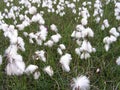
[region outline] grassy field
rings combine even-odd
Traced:
[[[50,27],[51,24],[55,24],[58,28],[58,32],[60,33],[62,37],[58,44],[55,44],[53,48],[49,48],[43,45],[41,46],[37,45],[36,43],[32,44],[29,43],[29,39],[24,36],[23,33],[25,31],[29,33],[32,32],[36,32],[39,26],[37,23],[32,23],[32,24],[21,31],[19,31],[19,36],[20,36],[24,39],[26,52],[19,51],[19,52],[23,57],[24,63],[25,61],[26,66],[30,64],[34,64],[39,66],[39,70],[41,74],[41,75],[38,80],[34,80],[33,76],[32,75],[28,76],[24,74],[25,75],[17,76],[8,76],[5,71],[5,68],[7,64],[7,60],[3,56],[3,62],[1,66],[0,67],[0,90],[71,90],[70,84],[73,77],[77,77],[79,75],[85,75],[89,77],[90,83],[90,90],[120,90],[120,66],[116,65],[116,60],[120,54],[120,38],[118,37],[117,41],[112,44],[108,52],[105,51],[104,47],[103,38],[109,35],[109,31],[112,27],[116,27],[120,26],[120,21],[116,20],[114,14],[114,10],[115,6],[113,2],[108,3],[107,6],[103,0],[102,5],[103,15],[101,18],[99,23],[95,23],[95,17],[93,16],[94,6],[95,0],[92,0],[92,3],[91,8],[88,8],[90,15],[89,19],[88,20],[88,26],[92,29],[94,33],[94,37],[89,39],[90,43],[91,42],[92,46],[96,48],[96,52],[91,54],[90,58],[86,60],[81,60],[79,56],[75,54],[75,49],[78,45],[76,44],[75,40],[71,38],[71,35],[76,26],[76,25],[80,24],[81,18],[75,21],[75,17],[80,17],[76,14],[73,14],[70,9],[66,8],[65,9],[66,14],[64,16],[60,16],[54,13],[49,13],[47,12],[47,8],[43,8],[39,7],[38,12],[42,10],[45,14],[43,16],[45,20],[45,25],[48,29],[48,34],[47,41],[50,37],[50,36],[54,34],[54,33],[49,31]],[[72,60],[70,64],[70,68],[71,68],[70,72],[64,72],[61,67],[60,62],[59,64],[60,55],[58,55],[57,50],[58,45],[62,43],[66,45],[66,49],[64,52],[70,53],[72,56]],[[36,61],[32,59],[32,56],[36,50],[44,50],[48,53],[46,54],[47,60],[46,64],[40,60]],[[4,31],[0,30],[0,55],[4,55],[5,50],[9,45],[9,39],[4,37],[3,32]],[[47,74],[43,72],[43,68],[48,65],[50,65],[53,69],[55,74],[51,77],[47,75]],[[101,26],[104,19],[108,19],[110,25],[107,29],[103,30],[101,30]],[[3,12],[6,7],[5,3],[1,1],[0,2],[0,11]],[[76,4],[76,8],[78,11],[78,7],[81,7],[82,2],[86,1],[84,0],[80,0],[79,3],[74,3]],[[13,24],[11,20],[4,19],[9,24]],[[17,1],[13,0],[15,5],[19,5]],[[100,71],[98,74],[96,71],[98,68]]]

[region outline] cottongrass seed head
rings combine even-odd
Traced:
[[[76,78],[73,78],[73,80],[71,84],[72,90],[90,90],[90,83],[89,79],[85,76],[82,75]]]

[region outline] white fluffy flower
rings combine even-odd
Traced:
[[[2,63],[2,56],[0,54],[0,66]]]
[[[52,47],[54,44],[55,43],[51,40],[49,40],[45,43],[44,44],[45,46]]]
[[[42,51],[37,51],[36,50],[35,55],[37,58],[38,59],[43,60],[41,61],[46,62],[45,51],[41,50]]]
[[[50,66],[48,66],[44,68],[43,71],[47,73],[49,76],[53,76],[54,73],[52,67]]]
[[[103,22],[104,26],[107,28],[110,26],[107,19],[106,18]]]
[[[22,56],[20,55],[14,55],[10,56],[8,55],[7,57],[9,62],[8,63],[5,70],[6,70],[7,75],[22,75],[24,72],[25,68],[25,64],[22,60]]]
[[[26,38],[28,35],[28,33],[27,32],[23,32],[23,34]]]
[[[82,59],[86,59],[90,58],[90,54],[88,52],[84,52],[82,53],[80,58]]]
[[[26,27],[22,24],[19,24],[15,26],[19,29],[17,30],[22,30]]]
[[[69,66],[70,62],[72,59],[71,55],[67,53],[65,55],[61,56],[60,60],[61,66],[62,64],[62,69],[67,72],[71,71],[70,70],[70,67]]]
[[[118,57],[116,61],[117,65],[120,65],[120,57]]]
[[[37,12],[37,8],[34,6],[33,6],[29,8],[29,13],[31,14],[35,14]]]
[[[20,50],[25,51],[25,46],[24,48],[25,44],[23,40],[23,38],[19,37],[17,39],[17,45]]]
[[[40,76],[40,72],[38,71],[36,71],[33,76],[34,76],[34,78],[35,80],[39,78]]]
[[[63,50],[67,49],[66,48],[64,44],[60,44],[59,47]]]
[[[62,55],[63,53],[61,49],[62,48],[57,48],[57,51],[59,55]]]
[[[90,83],[89,79],[85,76],[81,75],[80,77],[74,78],[73,77],[73,81],[71,85],[72,89],[73,90],[89,90],[90,88]]]
[[[34,73],[35,71],[36,69],[37,71],[38,67],[39,66],[35,65],[30,64],[25,70],[25,73],[28,75]]]
[[[82,26],[83,25],[87,25],[88,21],[87,22],[87,18],[82,18],[81,21]]]
[[[75,52],[77,55],[81,55],[80,48],[76,48],[75,51]]]
[[[120,26],[118,26],[118,30],[120,33]]]
[[[50,29],[55,32],[58,32],[58,30],[55,24],[51,24],[53,25],[50,25]]]
[[[113,35],[117,38],[119,35],[119,34],[116,30],[116,28],[112,27],[114,28],[110,28],[112,29],[108,32]]]
[[[60,38],[61,40],[61,35],[57,33],[57,34],[51,36],[51,41],[52,39],[55,43],[59,42]]]

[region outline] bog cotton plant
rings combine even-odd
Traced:
[[[47,73],[49,76],[53,76],[54,72],[51,66],[48,66],[44,67],[43,71]]]
[[[29,64],[25,70],[25,73],[28,75],[33,74],[35,71],[36,69],[37,71],[38,67],[37,65],[30,64],[30,66]]]
[[[58,62],[61,64],[62,69],[66,72],[70,72],[70,64],[72,60],[72,55],[67,52],[68,48],[63,44],[59,44],[62,43],[62,34],[58,31],[60,30],[57,26],[57,25],[50,21],[50,25],[48,27],[46,23],[46,18],[44,19],[45,12],[49,13],[56,14],[62,17],[63,16],[67,13],[66,10],[69,9],[79,24],[77,25],[76,26],[71,35],[71,36],[76,43],[75,53],[82,59],[87,59],[91,57],[91,53],[96,52],[96,50],[92,45],[92,44],[89,39],[91,38],[94,39],[94,35],[96,35],[90,25],[89,20],[94,20],[89,17],[94,17],[96,22],[96,23],[100,23],[101,19],[103,16],[104,12],[103,7],[104,5],[101,0],[95,0],[95,3],[92,3],[92,1],[86,1],[82,2],[79,0],[75,0],[71,1],[67,0],[58,0],[60,1],[54,0],[19,0],[18,3],[20,5],[14,5],[13,0],[3,0],[6,4],[6,8],[2,11],[0,13],[0,30],[2,30],[3,34],[9,41],[9,45],[7,49],[5,51],[4,55],[7,61],[7,64],[5,70],[7,75],[20,75],[27,74],[28,76],[32,74],[34,79],[39,79],[39,78],[42,73],[39,72],[39,69],[37,61],[39,59],[44,62],[48,62],[46,55],[48,54],[46,48],[56,48],[53,46],[57,46],[55,53],[60,55],[60,57]],[[24,60],[20,51],[27,53],[25,46],[27,46],[25,41],[24,43],[24,38],[25,38],[29,40],[29,44],[31,44],[40,47],[40,49],[33,52],[31,52],[35,54],[33,56],[34,62],[34,64],[30,64],[26,67]],[[90,83],[89,79],[85,76],[80,76],[78,77],[73,79],[73,83],[71,85],[72,89],[75,90],[89,90],[90,88]],[[103,42],[105,45],[105,50],[108,51],[110,47],[111,44],[116,41],[119,37],[120,27],[118,27],[118,31],[114,26],[113,28],[111,28],[109,32],[110,36],[106,36],[103,40]],[[114,13],[114,14],[117,20],[120,20],[120,2],[115,0],[114,1],[115,6]],[[43,71],[51,77],[52,75],[53,77],[54,72],[51,66],[44,66]],[[103,30],[108,28],[112,26],[109,23],[108,19],[104,19],[101,28]],[[32,25],[34,22],[34,24],[39,27],[36,29],[31,31],[32,27],[31,29],[30,27],[28,32],[26,28]],[[89,10],[91,10],[92,6],[94,6],[94,9],[93,16]],[[119,66],[120,62],[119,58],[115,61]],[[105,4],[108,4],[113,1],[107,0]],[[7,23],[7,21],[11,20],[12,18],[13,23]],[[2,56],[0,56],[0,64],[2,64]],[[25,37],[20,37],[22,31]],[[39,8],[44,10],[45,8],[46,12],[39,10]],[[81,6],[78,6],[79,3],[81,3]],[[51,32],[55,33],[51,35]],[[37,64],[36,66],[35,64],[36,62]]]
[[[72,90],[89,90],[90,88],[90,82],[88,78],[88,77],[81,75],[81,76],[74,78],[73,79],[71,84]]]
[[[62,55],[60,59],[60,61],[59,61],[62,66],[63,71],[69,72],[70,70],[70,66],[69,66],[72,59],[71,54],[67,53],[63,55]]]
[[[43,50],[39,51],[36,51],[34,56],[32,57],[37,60],[39,59],[43,61],[44,62],[46,62],[45,51]]]
[[[93,15],[95,18],[96,23],[99,23],[102,16],[103,16],[103,12],[101,0],[95,0],[94,7],[94,11]]]
[[[109,32],[110,34],[110,36],[106,36],[103,40],[104,45],[105,43],[104,47],[106,51],[108,51],[110,47],[110,45],[114,42],[116,42],[118,37],[119,37],[120,34],[119,33],[114,26],[113,28],[111,28]]]
[[[104,30],[104,29],[109,27],[110,26],[108,20],[106,18],[103,22],[102,26],[101,27],[102,30]]]
[[[115,12],[114,14],[117,20],[120,20],[120,2],[116,2],[115,5],[114,13]]]
[[[3,59],[2,61],[2,56],[0,54],[0,64],[1,66]]]
[[[90,53],[97,51],[96,50],[96,49],[92,47],[91,43],[87,40],[87,38],[92,37],[94,37],[94,33],[91,28],[87,27],[86,29],[83,25],[79,24],[81,25],[77,25],[76,28],[71,35],[71,37],[75,38],[76,40],[77,38],[76,43],[77,43],[79,47],[75,49],[75,53],[80,56],[81,59],[86,59],[90,58]]]
[[[120,58],[119,56],[116,60],[116,64],[119,65],[120,65]]]

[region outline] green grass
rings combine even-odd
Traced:
[[[45,10],[45,13],[44,18],[46,22],[45,26],[49,28],[49,25],[53,24],[53,23],[57,25],[60,33],[62,36],[62,38],[59,43],[61,43],[65,44],[67,48],[65,52],[67,52],[71,54],[73,59],[72,60],[70,65],[71,69],[72,70],[68,73],[64,72],[61,67],[59,63],[60,56],[55,52],[57,52],[57,48],[59,44],[55,45],[53,48],[49,48],[44,46],[39,46],[35,44],[29,44],[28,38],[27,38],[22,35],[23,31],[20,31],[18,35],[24,38],[26,51],[24,52],[19,51],[27,65],[31,64],[35,64],[39,66],[39,71],[41,72],[41,76],[38,80],[34,80],[32,75],[30,76],[25,75],[19,76],[7,76],[5,72],[6,61],[5,57],[3,63],[0,67],[0,90],[70,90],[70,83],[73,77],[75,77],[79,75],[85,75],[89,77],[91,86],[91,90],[120,90],[120,66],[116,66],[116,59],[120,54],[120,38],[118,38],[118,41],[112,44],[110,50],[106,53],[104,49],[103,38],[108,35],[109,31],[111,27],[117,27],[119,26],[119,22],[115,20],[114,13],[114,7],[113,3],[108,4],[108,5],[103,7],[104,12],[104,16],[102,18],[100,23],[96,24],[93,17],[92,16],[89,18],[89,22],[88,26],[92,28],[95,34],[94,38],[91,38],[90,40],[92,44],[96,49],[96,53],[91,54],[91,58],[86,60],[82,60],[76,55],[74,51],[77,46],[74,40],[72,40],[70,36],[75,27],[80,21],[78,22],[74,20],[74,19],[76,15],[73,15],[70,10],[66,9],[66,15],[62,17],[59,16],[55,14],[47,13]],[[32,60],[32,56],[36,50],[43,50],[41,49],[46,50],[47,54],[47,61],[48,62],[44,63],[41,61],[34,61]],[[8,39],[3,36],[3,32],[1,30],[0,32],[0,54],[3,55],[5,50],[9,45],[9,43]],[[41,70],[47,65],[51,65],[53,68],[54,72],[54,76],[50,77]],[[100,30],[101,22],[106,18],[109,20],[110,26],[109,28],[104,30],[104,31]],[[31,31],[36,32],[38,27],[38,25],[33,23],[34,24],[26,28],[25,29],[24,31],[31,32]],[[2,12],[5,7],[5,4],[0,4],[0,9]],[[100,70],[100,73],[96,73],[97,68],[101,69]],[[89,10],[91,11],[91,16],[93,12],[92,13],[93,8]],[[50,31],[49,36],[52,34]],[[6,20],[10,23],[11,21]],[[79,7],[80,7],[78,3],[77,5]],[[42,10],[41,7],[40,10]],[[80,0],[83,1],[85,0]]]

